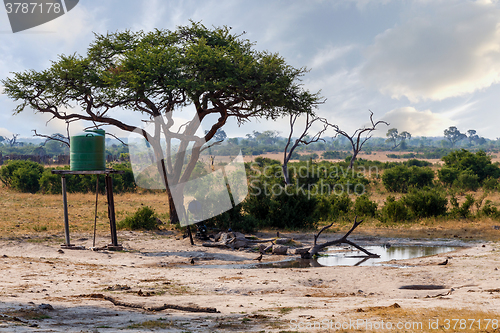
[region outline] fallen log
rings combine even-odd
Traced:
[[[161,306],[152,306],[150,307],[138,304],[130,303],[121,301],[116,299],[112,297],[101,294],[83,294],[76,297],[82,297],[98,299],[103,299],[111,302],[116,306],[120,306],[138,309],[142,309],[147,311],[154,312],[161,311],[167,309],[171,309],[189,312],[217,313],[221,313],[216,308],[193,306],[184,306],[169,304],[165,304]]]
[[[338,239],[320,244],[317,244],[317,240],[323,231],[333,226],[333,221],[330,225],[325,226],[319,231],[317,235],[314,236],[314,243],[312,247],[307,251],[301,253],[301,259],[311,259],[320,252],[323,248],[344,243],[352,246],[365,253],[369,257],[375,258],[379,258],[380,256],[374,253],[372,253],[351,241],[346,238],[363,222],[363,220],[357,221],[357,217],[356,215],[353,225],[349,231],[342,237]]]

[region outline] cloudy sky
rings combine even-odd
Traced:
[[[328,101],[317,110],[320,115],[350,131],[365,124],[369,118],[369,109],[374,112],[374,118],[386,120],[400,131],[408,131],[414,136],[442,136],[445,128],[456,125],[462,133],[474,128],[479,135],[493,139],[499,137],[500,111],[500,2],[495,0],[462,1],[446,0],[289,0],[285,1],[271,0],[183,0],[82,0],[75,8],[63,16],[41,26],[12,34],[5,8],[0,10],[0,78],[6,78],[13,72],[30,69],[41,70],[47,68],[61,54],[84,54],[95,33],[128,29],[134,30],[171,29],[188,24],[189,20],[200,21],[207,26],[229,26],[237,33],[245,31],[248,39],[255,42],[257,49],[277,52],[296,68],[306,66],[310,71],[304,78],[304,87],[312,91],[320,91]],[[46,124],[48,118],[28,111],[15,117],[11,114],[16,104],[4,95],[0,95],[0,135],[19,134],[26,137],[31,136],[33,129],[45,133],[64,132],[64,124],[53,121]],[[275,122],[254,122],[241,127],[231,122],[225,129],[229,136],[243,136],[253,130],[279,130],[283,136],[287,134],[287,120]],[[385,137],[386,127],[376,135]],[[140,119],[130,116],[129,120],[141,123]],[[79,130],[79,126],[72,125],[72,132]]]

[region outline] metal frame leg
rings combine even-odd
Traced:
[[[108,205],[108,214],[110,222],[111,242],[110,246],[107,248],[119,249],[123,248],[118,243],[116,227],[115,211],[114,206],[113,187],[112,179],[107,173],[105,179],[107,197]]]
[[[73,246],[70,244],[69,223],[68,213],[67,200],[66,182],[66,178],[64,175],[61,177],[62,183],[62,194],[63,198],[64,216],[64,220],[65,238],[65,242],[64,246],[68,247]]]

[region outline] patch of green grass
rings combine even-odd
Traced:
[[[289,313],[294,309],[291,307],[282,307],[278,309],[279,313],[284,315]]]

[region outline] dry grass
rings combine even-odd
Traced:
[[[497,313],[468,309],[435,308],[429,309],[417,309],[413,308],[409,309],[403,308],[396,304],[385,307],[370,307],[357,309],[350,320],[364,320],[363,329],[343,330],[345,332],[416,332],[500,332],[500,320]],[[393,325],[392,329],[376,329],[375,323],[380,323],[383,321],[386,326],[389,322]],[[399,329],[396,327],[399,322],[406,326]],[[371,322],[373,326],[364,326]]]

